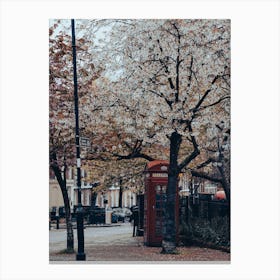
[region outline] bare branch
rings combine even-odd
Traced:
[[[209,88],[211,89],[206,90],[202,97],[197,104],[192,110],[194,112],[198,111],[198,110],[203,102],[211,91],[213,89]],[[218,75],[217,74],[211,83],[212,86],[216,81],[217,81],[220,76]]]
[[[217,162],[216,161],[214,158],[210,158],[208,159],[204,162],[197,166],[197,169],[200,169],[208,165],[213,162]]]
[[[195,136],[192,135],[193,130],[192,129],[191,123],[190,121],[187,125],[188,128],[191,136],[191,141],[193,145],[194,149],[192,153],[184,159],[178,167],[179,171],[180,171],[189,164],[192,160],[196,158],[200,153],[196,140]]]
[[[202,172],[199,172],[192,170],[191,171],[192,176],[201,178],[214,182],[222,184],[222,182],[223,182],[221,178],[216,178],[218,177],[211,176],[207,174]]]
[[[231,97],[228,95],[226,96],[225,96],[221,98],[215,102],[208,105],[202,106],[199,110],[199,111],[210,107],[214,106],[218,104],[224,100],[228,99]]]

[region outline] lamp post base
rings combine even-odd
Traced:
[[[85,253],[77,253],[76,256],[76,260],[86,260],[86,257]]]
[[[78,207],[76,212],[77,214],[77,234],[78,248],[76,258],[77,261],[83,260],[82,261],[86,259],[86,256],[84,250],[84,223],[83,218],[84,220],[83,214],[84,214],[82,205],[79,202]]]

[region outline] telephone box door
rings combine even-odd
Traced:
[[[152,184],[153,194],[151,197],[152,198],[151,217],[151,232],[150,243],[154,245],[155,246],[160,246],[162,241],[162,234],[164,218],[164,210],[166,198],[166,184],[167,183],[164,182],[160,183],[154,183]]]

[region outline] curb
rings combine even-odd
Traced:
[[[88,224],[90,225],[84,225],[84,229],[87,228],[94,228],[109,227],[117,227],[123,225],[121,224],[106,224],[94,225]],[[53,230],[66,229],[66,225],[64,224],[59,224],[59,229],[56,229],[56,225],[52,225],[50,230]],[[73,225],[73,229],[77,229],[77,226],[75,225]]]

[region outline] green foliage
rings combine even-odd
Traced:
[[[219,248],[220,247],[230,248],[230,221],[228,217],[216,217],[209,221],[205,219],[197,218],[191,218],[189,223],[181,223],[181,234],[183,235],[184,243],[187,244],[197,243],[206,244]]]

